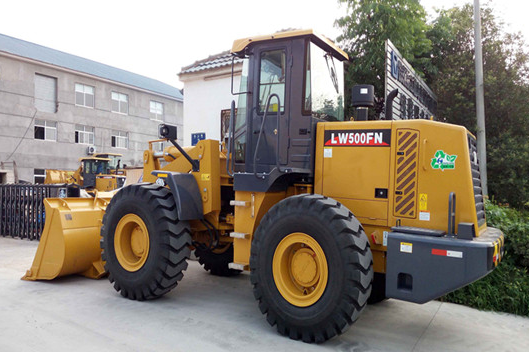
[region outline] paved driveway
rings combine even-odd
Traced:
[[[422,305],[390,300],[367,308],[357,322],[344,334],[321,345],[310,345],[280,336],[266,321],[259,311],[253,296],[248,273],[235,278],[220,278],[209,275],[193,260],[183,279],[176,289],[156,301],[140,302],[123,299],[111,286],[107,279],[97,281],[75,276],[48,282],[26,282],[19,279],[31,265],[38,243],[0,237],[0,351],[196,351],[454,351],[529,351],[529,319],[512,315],[483,312],[457,305],[435,301]]]

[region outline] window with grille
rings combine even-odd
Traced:
[[[53,121],[49,121],[37,119],[36,118],[34,128],[34,139],[46,140],[55,141],[57,140],[57,122]]]
[[[76,83],[75,86],[75,104],[78,106],[90,107],[93,108],[94,106],[94,87],[86,85]]]
[[[79,125],[75,124],[75,143],[82,144],[87,144],[92,145],[94,144],[95,136],[95,128],[91,126]]]
[[[128,96],[125,94],[114,92],[112,92],[111,94],[112,106],[111,108],[113,113],[114,112],[125,114],[128,114]]]
[[[129,143],[128,137],[128,133],[123,131],[112,130],[112,134],[111,139],[111,143],[112,147],[121,148],[128,148],[128,141]]]
[[[154,101],[150,101],[150,111],[152,116],[151,118],[155,120],[162,121],[163,121],[163,117],[164,109],[163,103],[158,102]]]

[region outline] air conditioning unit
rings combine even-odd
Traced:
[[[87,150],[87,154],[90,155],[94,155],[92,154],[96,153],[96,146],[95,146],[91,145],[93,146],[88,146]]]

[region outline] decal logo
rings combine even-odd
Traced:
[[[383,129],[379,130],[325,130],[325,146],[361,146],[384,147],[390,146],[391,136],[391,129]]]
[[[431,159],[431,167],[434,169],[439,169],[443,171],[446,169],[451,170],[455,169],[455,161],[457,157],[457,155],[450,155],[441,150],[437,150],[434,156],[435,157]]]

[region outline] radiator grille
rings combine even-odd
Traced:
[[[417,197],[418,151],[419,133],[413,130],[399,129],[397,132],[397,145],[396,150],[397,154],[396,161],[395,192],[394,215],[401,217],[416,218]]]
[[[470,158],[471,167],[473,184],[473,188],[475,203],[478,225],[481,226],[485,221],[485,213],[480,173],[479,162],[477,148],[477,141],[472,135],[468,134],[468,138]]]

